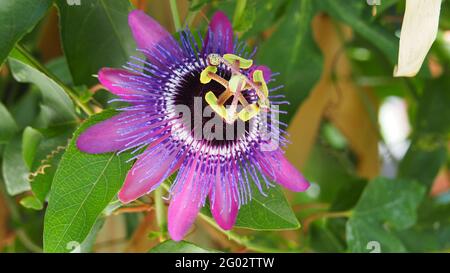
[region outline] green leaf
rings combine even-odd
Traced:
[[[406,230],[396,232],[396,234],[402,241],[408,250],[412,252],[426,252],[445,251],[450,248],[450,204],[449,202],[442,204],[436,200],[430,198],[423,203],[419,209],[418,214],[418,221],[414,226]],[[445,194],[450,198],[450,192]]]
[[[9,142],[9,141],[14,135],[17,131],[18,129],[15,121],[11,115],[6,107],[1,103],[0,104],[0,121],[1,119],[0,126],[0,144],[4,144]]]
[[[149,253],[218,253],[219,251],[212,250],[208,250],[200,247],[194,244],[184,241],[177,242],[170,240],[168,240],[150,249]]]
[[[91,252],[94,246],[97,236],[99,232],[103,226],[105,221],[105,217],[100,217],[95,223],[93,227],[83,242],[80,245],[78,242],[72,241],[67,244],[66,249],[72,253],[87,253]]]
[[[399,165],[399,177],[415,179],[430,188],[436,176],[441,168],[447,161],[447,149],[448,137],[450,133],[450,98],[450,94],[447,87],[450,86],[449,75],[445,75],[440,78],[426,83],[423,94],[418,102],[419,104],[417,114],[415,121],[415,129],[412,142],[406,154]]]
[[[380,245],[382,252],[402,252],[406,250],[404,246],[398,238],[393,234],[391,230],[402,230],[411,227],[417,221],[417,209],[425,193],[425,188],[417,182],[406,180],[391,180],[381,177],[372,180],[366,188],[356,206],[347,224],[346,232],[348,247],[351,252],[369,252],[370,242],[374,242]]]
[[[52,4],[52,0],[16,0],[12,1],[0,1],[0,32],[3,36],[0,40],[0,66],[18,41],[28,32],[32,29],[45,14]]]
[[[68,252],[67,244],[74,242],[82,243],[88,235],[100,215],[117,193],[122,185],[130,165],[125,162],[128,157],[124,154],[119,156],[111,153],[94,155],[81,152],[76,148],[76,140],[82,131],[94,124],[113,116],[116,112],[112,111],[105,111],[88,119],[75,133],[60,163],[52,184],[48,207],[45,215],[44,234],[44,252]]]
[[[450,132],[450,93],[448,89],[450,85],[450,73],[448,73],[435,80],[426,82],[426,84],[422,95],[419,101],[419,106],[416,123],[417,130],[421,133],[433,134],[440,136],[447,137]]]
[[[278,72],[281,74],[276,77],[277,83],[285,85],[283,91],[286,96],[286,100],[291,103],[285,107],[281,109],[288,111],[288,115],[281,115],[280,118],[285,122],[289,122],[294,115],[299,105],[308,95],[312,88],[319,79],[321,75],[323,66],[323,58],[313,39],[311,23],[316,11],[316,5],[314,0],[305,0],[301,1],[292,1],[288,8],[288,14],[284,16],[278,28],[272,36],[262,45],[258,51],[257,59],[259,63],[269,66],[273,72]],[[272,87],[277,86],[272,83]]]
[[[132,10],[132,6],[128,0],[118,0],[114,1],[98,0],[91,0],[88,4],[84,4],[75,7],[67,5],[66,0],[55,0],[60,14],[60,22],[62,43],[73,79],[75,85],[92,85],[98,82],[92,75],[97,74],[98,70],[103,67],[120,67],[125,64],[130,55],[136,55],[136,46],[128,26],[128,13]]]
[[[30,184],[28,180],[29,170],[23,158],[22,153],[21,134],[17,135],[7,144],[3,153],[3,160],[2,167],[3,177],[6,185],[6,189],[9,195],[13,196],[30,190]]]
[[[39,145],[43,138],[43,136],[39,131],[34,129],[31,127],[26,127],[23,133],[22,140],[22,154],[26,164],[27,164],[29,170],[30,169],[31,170],[33,165],[34,159]]]
[[[252,186],[252,199],[248,204],[244,205],[240,208],[237,220],[235,226],[238,227],[259,230],[269,230],[292,229],[296,229],[300,228],[300,224],[297,219],[279,186],[274,187],[269,190],[265,190],[266,196],[262,195],[255,186]]]
[[[311,224],[310,229],[308,233],[309,238],[308,243],[315,251],[320,252],[333,252],[333,253],[345,251],[345,243],[340,240],[336,234],[329,226],[327,222],[321,222],[317,221]]]
[[[27,196],[20,200],[20,203],[23,207],[35,210],[42,210],[43,206],[43,204],[37,197],[33,196]]]
[[[59,79],[65,84],[71,86],[73,85],[73,81],[69,68],[67,61],[65,57],[61,57],[54,59],[47,63],[46,65],[47,69],[51,72]]]
[[[252,182],[251,186],[252,190],[252,200],[246,204],[240,207],[235,227],[256,230],[287,230],[300,228],[300,224],[290,206],[279,186],[263,190],[267,196],[262,195],[256,186]],[[201,213],[208,217],[212,217],[210,210],[210,205],[206,204],[204,208],[202,208]]]
[[[46,127],[49,125],[59,125],[72,123],[77,119],[74,110],[74,106],[68,95],[65,92],[63,87],[43,72],[41,67],[26,56],[17,50],[13,50],[9,58],[9,62],[12,73],[15,79],[20,82],[35,84],[40,90],[43,102],[41,106],[40,120],[42,120],[41,127]]]
[[[434,180],[442,166],[444,165],[447,160],[447,148],[445,144],[434,141],[432,145],[429,144],[433,142],[427,141],[413,140],[406,154],[400,163],[398,177],[409,179],[415,179],[430,189]]]
[[[55,174],[62,156],[62,152],[60,152],[50,158],[52,159],[46,160],[42,167],[43,169],[43,173],[39,173],[32,179],[31,184],[31,188],[34,194],[38,200],[42,203],[44,203],[50,190]]]
[[[335,208],[339,208],[348,209],[348,204],[352,202],[356,196],[358,199],[361,189],[357,189],[358,184],[363,187],[365,183],[359,178],[354,175],[354,167],[348,155],[343,151],[339,151],[333,150],[328,146],[319,142],[314,146],[304,167],[302,173],[317,185],[319,189],[318,195],[318,199],[321,202],[332,203]],[[346,196],[344,200],[340,195],[345,192],[351,192],[351,196]]]

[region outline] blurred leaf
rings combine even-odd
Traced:
[[[33,162],[31,170],[36,172],[36,169],[42,165],[43,161],[50,159],[54,155],[64,149],[68,142],[68,141],[72,136],[75,129],[71,124],[70,126],[51,127],[44,129],[38,129],[39,133],[43,136],[43,140],[40,143],[36,151]]]
[[[401,242],[390,230],[402,230],[411,227],[417,221],[417,214],[416,210],[425,194],[425,188],[421,185],[413,181],[407,180],[391,180],[381,177],[375,179],[369,183],[362,195],[354,210],[352,215],[347,223],[347,241],[350,252],[368,252],[370,244],[373,241],[379,244],[382,252],[402,252],[406,250],[404,246]]]
[[[60,57],[51,61],[46,64],[47,69],[51,72],[60,80],[65,84],[71,86],[73,85],[73,81],[69,68],[67,61],[65,57]]]
[[[171,240],[168,240],[160,244],[149,250],[149,253],[217,253],[220,251],[210,250],[204,249],[194,244],[185,241],[175,242]]]
[[[255,230],[283,230],[296,229],[300,228],[300,224],[297,219],[290,205],[286,199],[283,192],[279,186],[263,190],[267,196],[263,196],[259,191],[257,187],[252,183],[251,187],[252,189],[252,200],[248,203],[240,207],[235,227],[244,228]],[[209,204],[207,204],[200,212],[209,217],[212,217]]]
[[[19,134],[14,137],[6,146],[3,153],[2,171],[4,179],[6,185],[6,189],[9,195],[13,196],[30,190],[30,185],[28,179],[29,170],[23,158],[22,154],[22,150],[21,135]]]
[[[318,2],[325,11],[329,13],[332,17],[336,18],[352,27],[353,30],[369,41],[385,54],[391,63],[391,64],[395,64],[396,62],[398,46],[398,41],[394,34],[387,31],[369,20],[370,16],[371,8],[365,1],[355,0],[348,0],[344,5],[341,1],[331,0],[323,0]]]
[[[319,143],[314,146],[309,158],[303,169],[303,174],[313,183],[317,184],[319,192],[318,195],[318,200],[329,203],[336,202],[336,207],[345,206],[342,204],[350,200],[346,199],[342,200],[337,198],[338,196],[344,188],[352,184],[364,183],[353,174],[351,163],[344,152],[337,152],[331,149],[330,147],[322,145]],[[350,199],[350,197],[344,197]],[[351,193],[356,193],[356,191]]]
[[[24,160],[27,165],[29,170],[31,170],[33,165],[34,160],[37,150],[38,147],[43,138],[42,134],[37,130],[36,130],[31,127],[26,127],[23,133],[22,140],[22,152]]]
[[[0,40],[0,66],[18,41],[37,24],[37,23],[45,14],[52,4],[52,0],[16,0],[12,1],[0,1],[0,32],[2,36]]]
[[[22,129],[34,123],[35,120],[39,113],[39,108],[40,92],[36,86],[31,86],[27,91],[15,104],[11,106],[11,114],[14,118],[19,128]]]
[[[4,144],[9,142],[9,141],[14,135],[17,131],[18,129],[16,123],[14,119],[11,115],[6,107],[1,103],[0,104],[0,144]]]
[[[330,209],[332,211],[343,211],[348,210],[354,207],[358,201],[362,193],[367,185],[367,181],[355,177],[351,177],[340,187],[333,202],[332,203]]]
[[[62,152],[60,152],[55,155],[51,157],[51,159],[46,161],[41,167],[43,172],[38,172],[31,182],[31,187],[34,194],[38,200],[42,203],[44,203],[49,192],[51,187],[52,182],[62,156]]]
[[[235,225],[236,227],[247,228],[257,230],[268,230],[291,229],[296,229],[300,228],[300,224],[297,219],[279,186],[264,191],[268,196],[264,196],[257,190],[256,186],[252,186],[252,201],[240,208],[237,220]]]
[[[448,88],[450,85],[450,74],[448,73],[432,81],[428,81],[425,86],[423,94],[419,101],[419,107],[417,115],[416,126],[419,134],[423,134],[423,133],[439,135],[445,138],[450,132],[450,93]]]
[[[250,0],[250,8],[254,14],[251,15],[252,23],[251,27],[243,33],[242,38],[244,39],[257,37],[257,35],[261,35],[261,32],[266,31],[270,31],[269,29],[275,25],[278,21],[286,15],[286,12],[289,5],[289,0],[267,0],[263,2],[256,0]]]
[[[290,5],[287,7],[288,13],[281,21],[279,26],[269,39],[261,45],[257,57],[259,63],[267,65],[271,68],[273,72],[278,72],[281,74],[276,77],[277,85],[284,85],[283,92],[290,103],[281,109],[288,111],[288,115],[281,115],[279,118],[285,122],[289,122],[295,113],[299,105],[308,95],[312,88],[319,79],[322,72],[323,58],[312,37],[311,22],[316,12],[316,1],[312,0],[304,0],[300,1],[291,1]],[[275,87],[275,83],[270,86]]]
[[[419,101],[415,127],[415,134],[413,135],[412,144],[400,164],[399,169],[399,176],[406,178],[413,178],[430,188],[442,165],[446,163],[447,159],[447,149],[448,137],[450,133],[450,94],[447,87],[450,86],[449,76],[444,76],[439,79],[427,83],[423,94]]]
[[[72,242],[83,242],[91,230],[99,216],[116,194],[122,185],[130,164],[124,163],[126,159],[125,154],[118,156],[112,153],[92,155],[81,152],[76,146],[76,140],[80,133],[94,124],[113,116],[117,112],[111,111],[105,111],[97,115],[93,116],[76,131],[60,163],[52,184],[48,207],[45,215],[44,234],[44,252],[68,252],[68,245]]]
[[[37,197],[33,196],[27,196],[20,200],[20,204],[24,207],[30,209],[36,210],[40,210],[43,209],[43,204]]]
[[[427,145],[414,140],[400,164],[399,169],[398,177],[417,180],[428,188],[430,188],[441,167],[447,160],[447,150],[446,146],[435,142],[431,147]]]
[[[237,0],[236,2],[236,6],[233,18],[233,30],[237,32],[245,32],[251,28],[252,28],[253,24],[255,20],[256,8],[256,3],[253,1],[241,0]]]
[[[73,78],[75,85],[94,85],[98,80],[91,76],[97,73],[101,67],[120,67],[125,64],[130,55],[136,55],[136,46],[128,26],[128,13],[132,10],[132,6],[128,0],[118,0],[114,1],[94,0],[89,1],[89,4],[84,4],[75,7],[67,5],[66,0],[55,0],[60,14],[60,22],[62,42],[64,50]]]
[[[336,235],[333,230],[331,230],[327,223],[322,223],[318,221],[312,224],[308,233],[309,239],[309,244],[315,251],[320,252],[333,252],[333,253],[345,251],[345,245]]]
[[[435,200],[429,199],[419,208],[417,224],[406,230],[395,233],[399,236],[408,250],[412,252],[421,252],[444,251],[450,249],[450,203],[442,204],[439,203]]]
[[[21,82],[32,83],[39,87],[42,97],[43,102],[41,106],[41,112],[39,117],[42,121],[42,127],[46,127],[50,124],[57,125],[72,123],[77,119],[74,110],[74,106],[68,95],[64,91],[63,87],[54,80],[48,77],[37,64],[36,64],[25,55],[17,50],[13,50],[9,58],[9,62],[13,75],[17,81]]]

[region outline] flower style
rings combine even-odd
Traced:
[[[169,193],[171,199],[168,211],[168,230],[172,239],[178,241],[185,236],[208,197],[213,217],[221,228],[228,230],[234,226],[240,206],[251,200],[253,190],[264,194],[274,181],[293,191],[305,191],[309,185],[305,178],[289,163],[280,147],[286,143],[283,129],[286,125],[274,118],[274,113],[285,113],[278,110],[278,105],[288,103],[282,100],[283,95],[273,93],[281,88],[267,88],[273,76],[269,68],[253,64],[252,56],[243,43],[238,43],[228,19],[223,13],[217,12],[212,18],[205,38],[198,37],[188,30],[180,31],[178,41],[153,19],[141,11],[132,11],[129,15],[129,23],[139,51],[146,57],[131,57],[124,69],[104,68],[99,71],[99,81],[122,102],[129,104],[119,110],[120,114],[87,129],[77,140],[77,145],[80,150],[91,154],[130,151],[135,155],[131,160],[136,160],[119,193],[119,199],[124,203],[128,203],[152,191],[171,175],[178,170],[176,178],[172,184]],[[201,111],[210,108],[212,116],[197,115],[199,102]],[[191,116],[179,110],[180,104],[195,115]],[[239,131],[230,137],[222,131],[230,129]],[[200,127],[200,138],[196,133]]]

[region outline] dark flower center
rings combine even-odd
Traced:
[[[201,71],[196,70],[185,74],[179,82],[177,93],[174,100],[176,105],[186,105],[190,111],[190,116],[185,118],[184,124],[191,129],[191,133],[194,134],[195,125],[200,124],[199,120],[201,120],[201,124],[202,140],[208,141],[213,146],[221,146],[229,144],[246,136],[250,129],[250,121],[245,121],[237,120],[232,123],[228,123],[216,113],[210,110],[207,110],[208,104],[205,99],[205,95],[211,91],[218,97],[225,91],[225,87],[215,81],[211,81],[205,84],[201,83],[200,79]],[[221,66],[216,73],[226,80],[230,80],[232,74],[231,71]],[[242,95],[249,101],[254,101],[254,94],[251,92],[246,92]],[[225,101],[224,106],[227,107],[232,104],[233,96]],[[197,109],[201,100],[201,111]]]

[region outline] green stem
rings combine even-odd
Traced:
[[[41,64],[22,46],[18,44],[15,48],[22,54],[41,72],[61,86],[65,93],[73,100],[75,104],[79,107],[88,115],[93,115],[94,111],[90,108],[88,104],[84,103],[72,89],[66,85],[45,67]]]
[[[237,0],[237,1],[233,17],[233,26],[236,27],[245,10],[246,4],[247,4],[247,0]]]
[[[175,28],[175,29],[177,32],[181,30],[181,23],[179,14],[176,0],[170,0],[170,7],[172,15]]]
[[[191,8],[197,6],[199,4],[200,0],[192,0],[188,13],[185,20],[185,25],[189,26],[190,28],[192,25],[192,24],[198,13],[201,9],[196,9],[198,10],[192,11],[190,10]]]
[[[160,242],[165,241],[165,235],[167,230],[166,225],[167,227],[165,208],[164,203],[162,197],[162,188],[158,188],[154,191],[154,195],[155,209],[157,223],[159,227],[160,231]]]
[[[43,253],[43,249],[37,245],[30,239],[25,231],[22,228],[16,231],[16,235],[17,237],[20,241],[26,248],[34,253]]]

